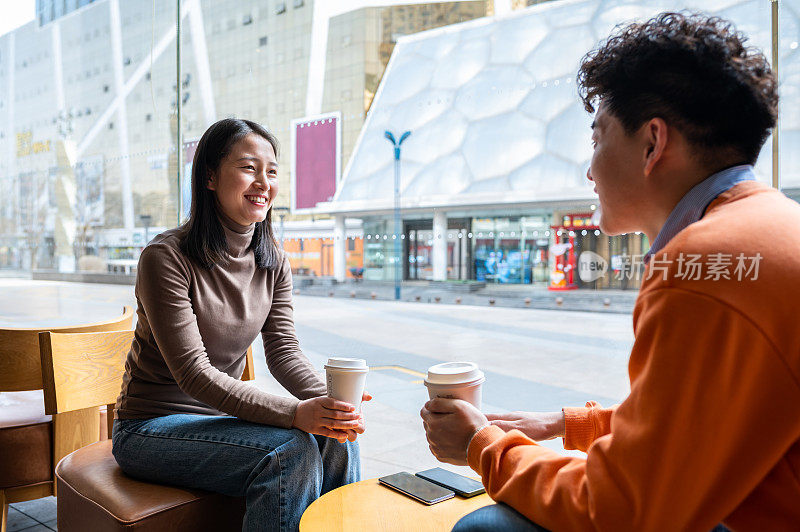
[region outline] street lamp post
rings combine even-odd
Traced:
[[[144,246],[146,246],[149,241],[148,236],[149,238],[149,230],[150,224],[152,220],[152,216],[150,215],[144,214],[140,215],[140,219],[144,227]]]
[[[284,234],[284,219],[286,215],[290,210],[288,207],[272,207],[273,211],[278,213],[280,220],[280,225],[279,230],[280,234],[279,238],[280,240],[281,248],[283,248]]]
[[[394,233],[395,269],[395,300],[400,300],[401,263],[401,247],[400,243],[401,237],[400,200],[400,162],[401,146],[411,133],[410,131],[404,132],[397,141],[391,131],[385,130],[385,136],[392,144],[394,148]]]

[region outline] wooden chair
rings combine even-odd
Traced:
[[[58,493],[57,519],[59,531],[178,530],[240,530],[245,508],[244,498],[229,497],[217,494],[139,481],[126,476],[113,458],[111,440],[105,440],[76,450],[59,462],[55,471]],[[40,335],[46,411],[57,419],[106,404],[110,415],[120,390],[125,361],[132,339],[132,332],[119,332],[76,334],[48,333]],[[96,437],[96,427],[72,417],[65,433],[56,435],[56,439],[65,438],[63,448],[70,448],[75,440]],[[243,380],[253,380],[252,348],[248,348]],[[109,415],[109,434],[113,416]]]
[[[37,328],[0,328],[0,392],[17,392],[13,393],[0,393],[0,511],[2,515],[0,522],[0,531],[6,532],[8,504],[55,495],[54,466],[61,457],[77,447],[62,447],[54,442],[53,434],[61,430],[60,425],[68,421],[66,417],[54,421],[45,413],[43,395],[42,373],[38,334],[45,330],[74,333],[131,329],[134,313],[133,308],[125,306],[122,315],[111,320],[83,325],[47,329]],[[95,427],[100,427],[100,412],[96,408],[92,411],[73,413],[70,418],[79,418],[81,423],[94,423]],[[75,445],[91,443],[75,442]]]

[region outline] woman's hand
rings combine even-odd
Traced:
[[[347,440],[353,441],[365,430],[363,416],[355,410],[354,406],[348,403],[324,396],[299,401],[292,426],[309,433],[334,438],[342,443]],[[373,398],[365,392],[362,400],[367,401]]]
[[[361,418],[361,428],[360,432],[353,430],[347,430],[347,439],[352,442],[356,441],[358,434],[365,432],[365,421],[362,413]],[[366,401],[370,401],[373,397],[366,391],[362,393],[362,404]]]
[[[565,425],[563,411],[543,413],[537,412],[514,412],[506,414],[487,414],[487,418],[493,425],[497,426],[506,432],[515,429],[519,430],[534,441],[539,441],[553,439],[559,437],[563,437],[565,432]]]

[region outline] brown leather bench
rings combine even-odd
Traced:
[[[50,495],[53,476],[52,430],[51,417],[45,414],[42,390],[27,391],[4,393],[0,394],[0,492],[11,491],[25,486],[35,491],[35,486],[43,486],[41,496]],[[4,522],[0,526],[5,531]]]
[[[245,499],[139,481],[126,476],[120,469],[111,453],[111,441],[107,440],[83,448],[65,457],[56,467],[56,478],[58,494],[57,519],[59,531],[131,531],[136,530],[159,531],[240,531],[245,509]]]

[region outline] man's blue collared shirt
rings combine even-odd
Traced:
[[[680,232],[691,224],[701,219],[708,205],[721,194],[741,182],[755,180],[753,165],[741,165],[728,168],[712,175],[696,185],[687,193],[683,197],[673,209],[644,258],[645,264],[655,254],[666,246],[668,242]]]

